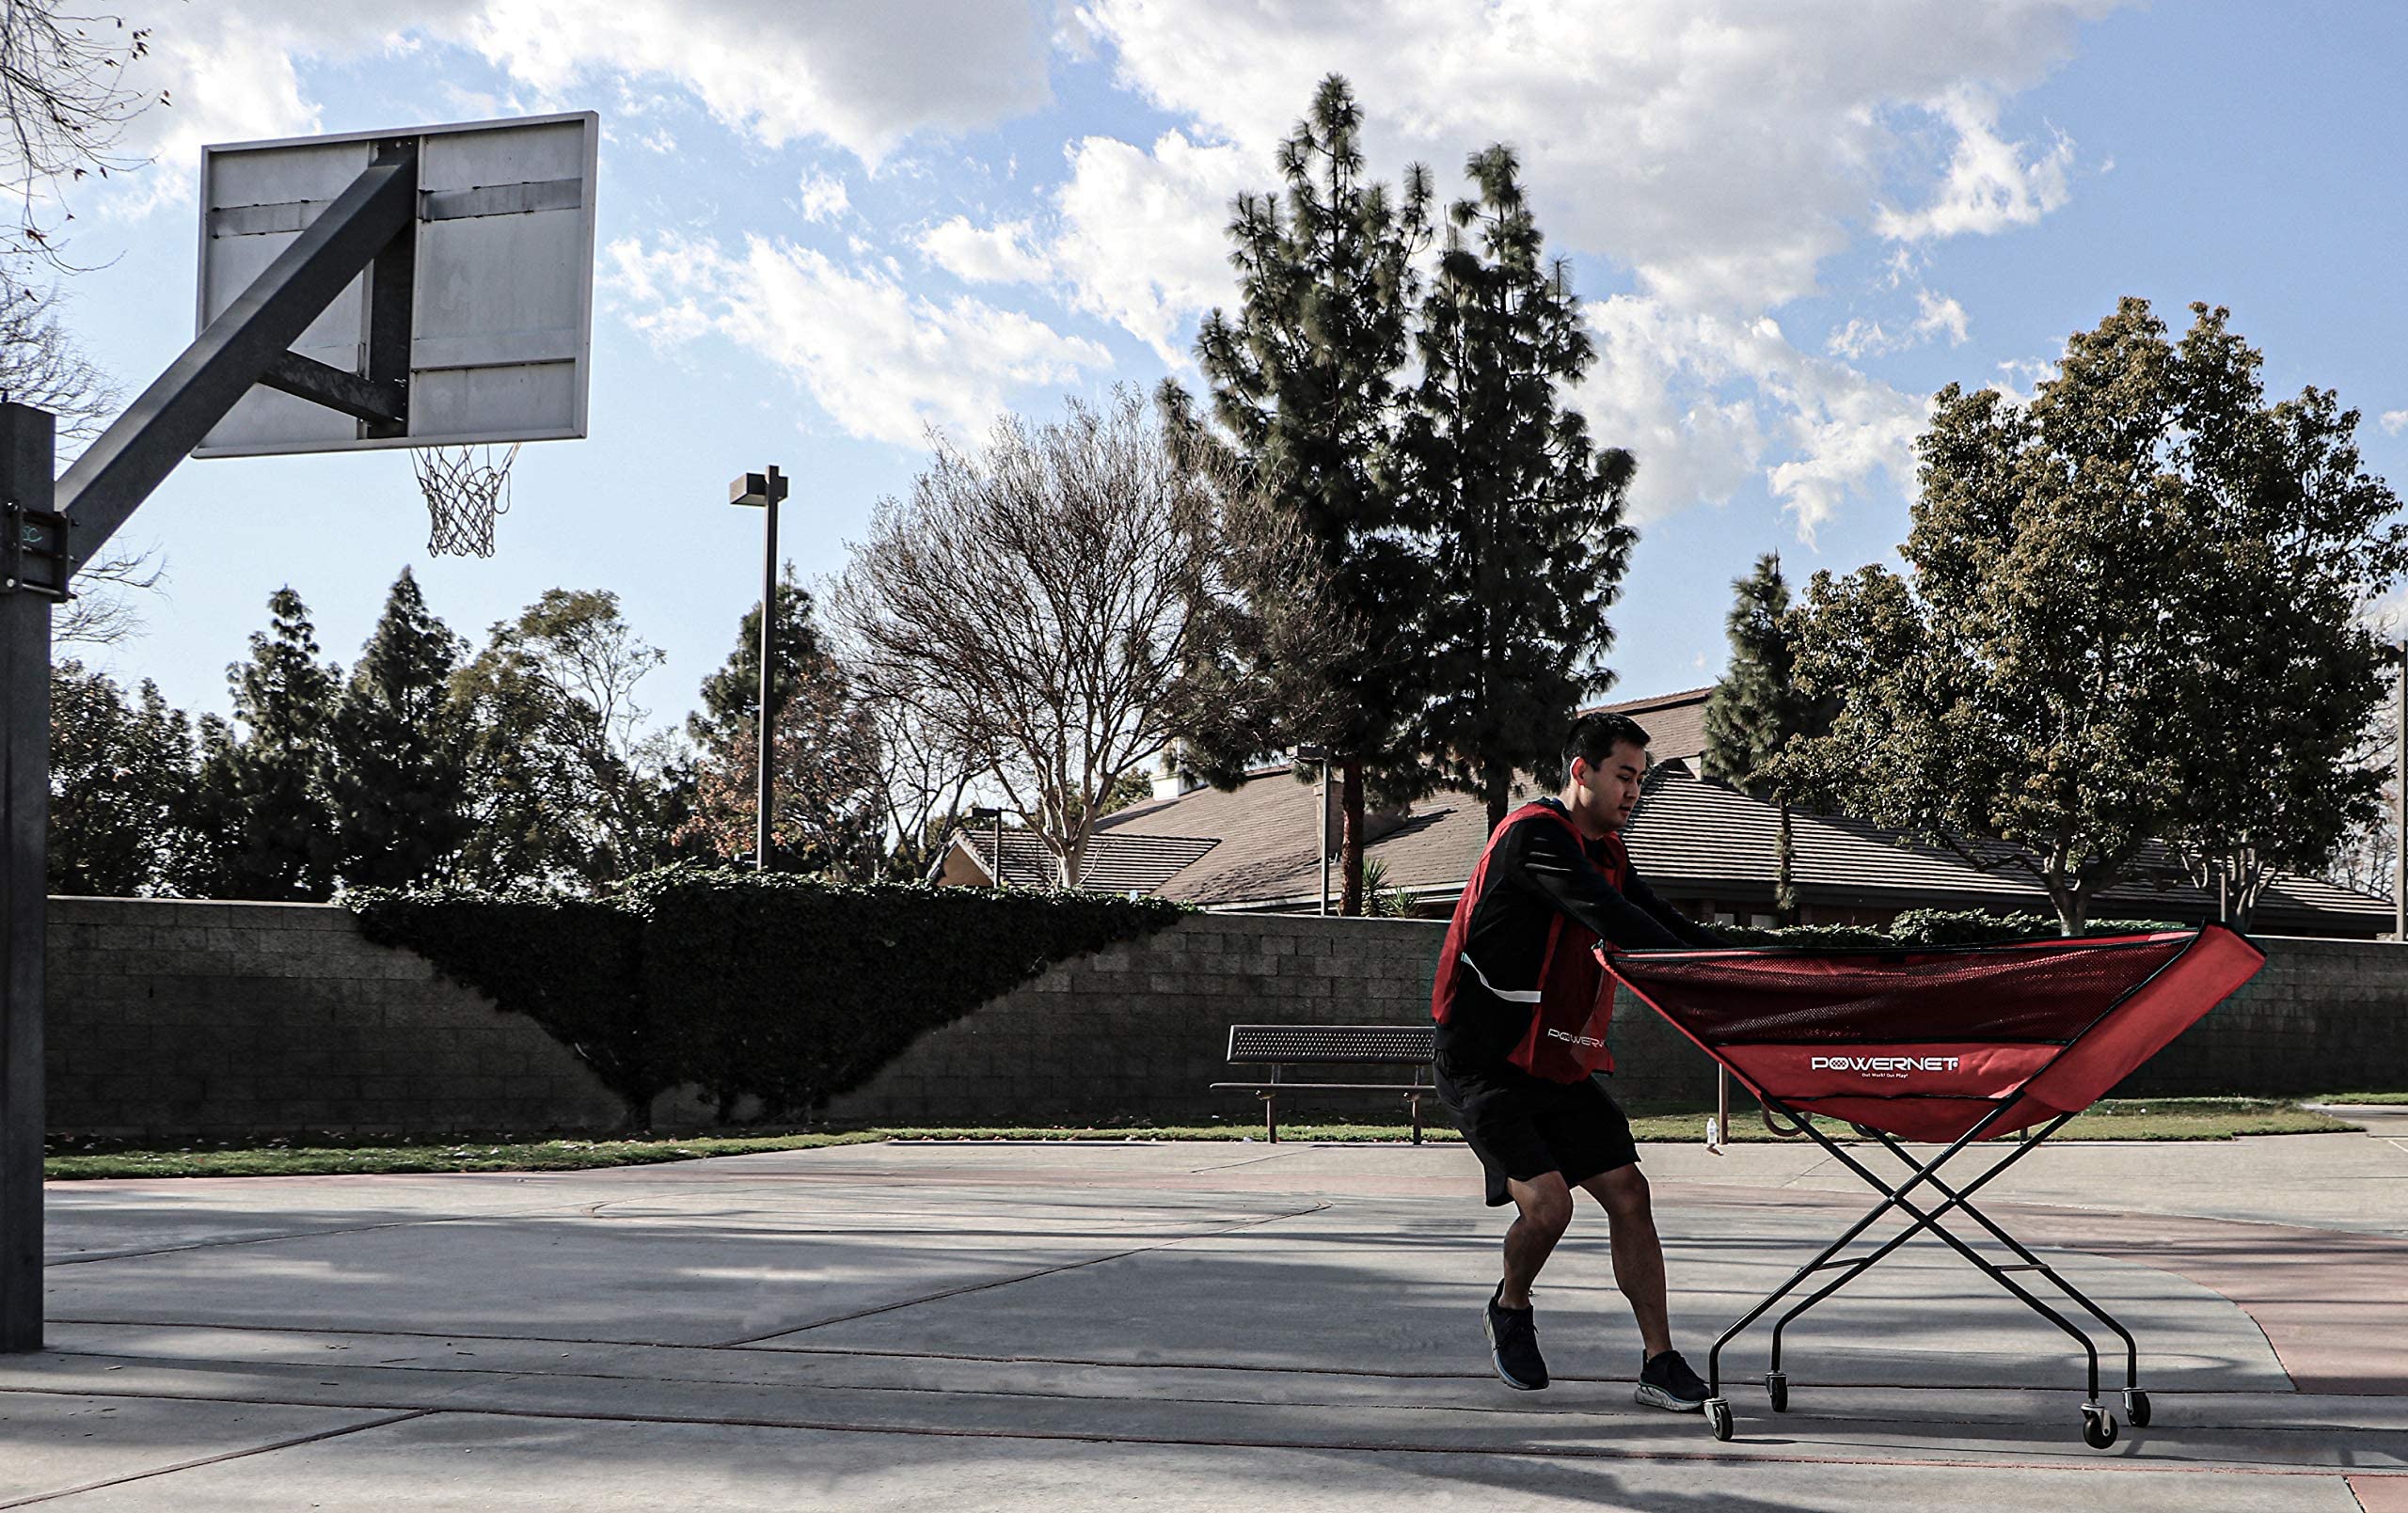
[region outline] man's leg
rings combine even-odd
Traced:
[[[1671,1348],[1666,1298],[1666,1275],[1659,1237],[1654,1222],[1647,1181],[1637,1164],[1628,1164],[1590,1178],[1581,1185],[1597,1199],[1608,1214],[1613,1267],[1617,1284],[1633,1310],[1648,1358]],[[1513,1241],[1509,1233],[1508,1251],[1510,1258]]]
[[[1500,1307],[1516,1310],[1531,1308],[1529,1288],[1569,1224],[1573,1209],[1567,1185],[1560,1172],[1545,1172],[1529,1181],[1507,1179],[1507,1191],[1517,1206],[1517,1216],[1505,1236],[1503,1278],[1496,1297]],[[1661,1314],[1660,1261],[1657,1291],[1659,1318]]]

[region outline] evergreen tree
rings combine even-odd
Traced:
[[[335,822],[320,781],[320,752],[341,670],[317,660],[319,650],[305,604],[288,585],[269,596],[270,629],[250,636],[250,660],[229,667],[235,725],[208,716],[200,721],[201,758],[194,793],[194,838],[185,884],[199,896],[279,901],[321,901],[331,894],[340,845]]]
[[[1735,602],[1726,621],[1731,657],[1704,709],[1704,775],[1725,780],[1758,799],[1778,804],[1775,906],[1782,924],[1797,923],[1792,810],[1773,764],[1793,741],[1817,738],[1828,732],[1836,701],[1801,691],[1795,681],[1798,631],[1778,554],[1765,554],[1749,575],[1734,580]]]
[[[797,581],[790,562],[782,569],[772,645],[772,868],[866,881],[877,877],[884,861],[885,816],[878,730],[822,638],[812,595]],[[731,657],[701,686],[701,709],[688,718],[688,731],[698,749],[694,810],[680,837],[729,859],[752,850],[755,843],[758,794],[757,736],[762,607],[757,601],[745,614]]]
[[[1427,786],[1413,737],[1420,661],[1408,634],[1423,593],[1416,556],[1399,529],[1397,376],[1404,366],[1415,280],[1411,261],[1426,237],[1430,193],[1425,173],[1409,169],[1401,197],[1364,178],[1359,109],[1344,79],[1331,74],[1320,85],[1307,116],[1279,149],[1285,197],[1249,193],[1238,197],[1229,227],[1242,299],[1234,318],[1215,309],[1200,328],[1196,353],[1214,397],[1214,412],[1260,485],[1287,509],[1320,552],[1341,615],[1360,628],[1311,668],[1329,696],[1323,729],[1282,732],[1288,741],[1318,741],[1334,750],[1342,808],[1343,912],[1360,913],[1366,791],[1384,800],[1411,796]],[[1194,752],[1208,778],[1233,782],[1260,749],[1259,734],[1225,733],[1223,749],[1197,744]]]
[[[428,610],[412,572],[405,566],[389,591],[388,603],[328,719],[323,777],[337,826],[339,873],[348,885],[397,888],[423,883],[444,875],[470,827],[466,809],[467,728],[451,684],[466,644]]]
[[[165,891],[174,875],[197,763],[191,727],[183,712],[168,707],[154,684],[145,680],[132,704],[111,680],[70,659],[55,665],[51,674],[51,788],[48,859],[50,890],[55,893],[105,896],[142,896]]]
[[[1402,433],[1410,523],[1427,546],[1430,575],[1419,637],[1429,694],[1422,730],[1423,755],[1447,780],[1481,796],[1492,830],[1508,813],[1516,773],[1547,766],[1577,705],[1611,685],[1601,660],[1614,640],[1609,618],[1636,535],[1623,518],[1635,465],[1628,451],[1593,447],[1583,416],[1561,405],[1561,389],[1585,374],[1594,355],[1560,263],[1548,262],[1510,149],[1497,145],[1472,157],[1465,167],[1478,194],[1452,206],[1447,247],[1422,306],[1418,342],[1423,370]]]

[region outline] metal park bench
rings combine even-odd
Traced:
[[[1281,1094],[1315,1092],[1384,1092],[1402,1095],[1406,1100],[1416,1145],[1422,1140],[1421,1098],[1435,1092],[1430,1080],[1434,1048],[1434,1025],[1231,1025],[1227,1061],[1232,1065],[1268,1066],[1268,1076],[1258,1080],[1213,1083],[1212,1089],[1253,1091],[1263,1102],[1267,1136],[1275,1143],[1278,1139],[1276,1101]],[[1334,1065],[1414,1067],[1411,1081],[1290,1081],[1285,1075],[1291,1067]]]

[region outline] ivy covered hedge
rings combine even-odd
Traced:
[[[1731,925],[1718,926],[1718,932],[1734,944],[1821,947],[1949,946],[1984,944],[2059,936],[2062,930],[2055,916],[2026,912],[1996,914],[1976,910],[1919,909],[1901,912],[1886,929],[1849,925],[1803,925],[1771,929]],[[2101,936],[2189,928],[2163,921],[2106,920],[2090,922],[2083,935]]]
[[[726,1120],[742,1099],[757,1099],[761,1119],[790,1123],[863,1083],[916,1039],[1068,959],[1156,932],[1188,912],[1174,903],[1107,895],[829,883],[803,876],[718,869],[671,868],[634,878],[610,896],[594,900],[443,890],[359,892],[347,898],[368,938],[424,954],[448,977],[491,995],[502,1008],[528,1015],[591,1065],[627,1104],[632,1123],[647,1127],[653,1097],[678,1083],[700,1084]]]

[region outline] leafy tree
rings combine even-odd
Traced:
[[[1247,193],[1237,197],[1229,229],[1242,295],[1234,317],[1214,309],[1200,328],[1196,351],[1221,421],[1253,475],[1319,551],[1340,614],[1362,632],[1291,671],[1321,685],[1319,727],[1291,736],[1325,745],[1335,752],[1342,814],[1343,912],[1360,913],[1367,792],[1381,799],[1408,798],[1428,785],[1413,737],[1421,662],[1408,634],[1424,593],[1416,553],[1402,535],[1396,452],[1399,375],[1404,367],[1415,287],[1414,256],[1426,240],[1430,189],[1422,169],[1408,170],[1401,196],[1365,179],[1359,109],[1345,80],[1333,74],[1321,82],[1308,113],[1279,150],[1285,197]],[[1244,743],[1243,727],[1195,733],[1191,739],[1206,776],[1230,782],[1259,749],[1211,749],[1216,738]]]
[[[1611,686],[1601,660],[1614,641],[1608,618],[1636,535],[1622,518],[1635,465],[1627,450],[1594,448],[1583,416],[1561,405],[1561,386],[1578,381],[1595,356],[1560,263],[1547,261],[1512,150],[1499,144],[1472,156],[1465,168],[1478,193],[1451,206],[1447,247],[1421,306],[1418,342],[1422,370],[1402,431],[1408,519],[1426,544],[1431,571],[1418,636],[1429,699],[1422,715],[1422,756],[1451,784],[1482,796],[1492,830],[1511,809],[1516,774],[1545,765],[1580,702]]]
[[[457,867],[463,879],[494,890],[526,885],[588,890],[673,859],[673,838],[691,810],[692,779],[672,736],[643,733],[646,712],[633,701],[636,686],[664,658],[626,623],[614,592],[551,589],[514,620],[493,625],[486,649],[455,675],[455,692],[475,733],[469,759],[470,833]]]
[[[270,628],[250,635],[250,661],[229,667],[234,723],[204,715],[199,728],[200,761],[193,796],[194,843],[183,882],[198,896],[280,901],[320,901],[330,895],[341,843],[319,778],[320,754],[341,675],[339,667],[322,662],[305,604],[288,585],[269,596]]]
[[[884,868],[887,814],[878,725],[822,639],[812,599],[786,564],[782,573],[772,649],[772,869],[830,874],[848,880],[871,881]],[[703,709],[689,718],[689,732],[698,749],[696,810],[681,833],[727,859],[752,849],[757,838],[759,675],[762,607],[756,602],[743,618],[737,649],[702,687]]]
[[[405,566],[390,590],[385,609],[332,711],[326,727],[324,780],[337,827],[339,874],[353,886],[409,887],[443,876],[468,835],[467,780],[470,732],[452,684],[467,644],[429,611],[412,572]]]
[[[49,886],[53,893],[136,897],[162,892],[174,875],[197,759],[190,722],[182,711],[168,707],[154,684],[145,680],[132,703],[109,678],[69,659],[54,665],[51,674],[51,724]]]
[[[1828,732],[1837,702],[1830,695],[1811,696],[1798,686],[1796,671],[1799,630],[1778,554],[1765,554],[1749,575],[1733,581],[1735,601],[1726,622],[1730,658],[1705,706],[1703,772],[1778,806],[1775,906],[1782,925],[1797,923],[1792,814],[1788,793],[1775,776],[1775,763],[1794,742],[1817,738]]]
[[[2318,860],[2381,786],[2346,759],[2384,694],[2382,649],[2357,611],[2408,567],[2397,496],[2361,470],[2353,439],[2358,417],[2315,388],[2281,404],[2264,405],[2253,352],[2225,330],[2226,312],[2202,307],[2178,348],[2143,301],[2129,298],[2097,329],[2071,338],[2058,373],[2024,406],[1990,390],[1942,389],[1924,437],[1914,524],[1903,550],[1912,580],[1869,566],[1843,581],[1819,573],[1811,588],[1798,676],[1811,688],[1846,699],[1830,733],[1776,763],[1776,776],[1868,819],[1941,838],[1986,864],[2025,869],[2044,886],[2067,933],[2079,932],[2098,893],[2129,875],[2152,837],[2250,877]]]

